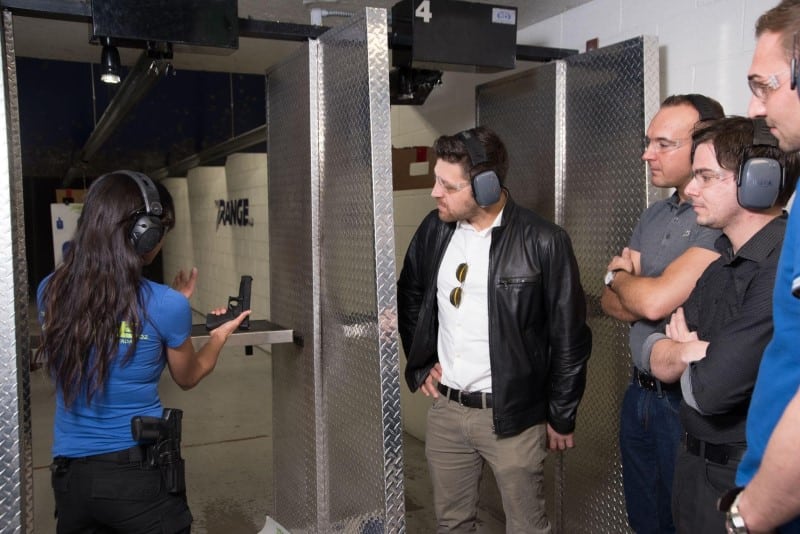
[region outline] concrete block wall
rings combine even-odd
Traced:
[[[168,236],[162,251],[166,281],[170,281],[179,269],[189,270],[193,265],[198,268],[199,278],[196,290],[191,300],[192,309],[197,312],[196,321],[201,322],[205,314],[213,308],[226,306],[230,295],[237,295],[242,274],[253,276],[251,299],[252,319],[269,319],[269,287],[266,154],[235,154],[228,157],[224,167],[201,167],[190,170],[186,178],[168,178],[162,182],[172,194],[176,205],[176,227]],[[218,201],[249,199],[248,225],[244,226],[218,223]]]

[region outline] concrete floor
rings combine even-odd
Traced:
[[[194,521],[192,532],[196,534],[250,534],[258,532],[264,525],[266,516],[272,513],[273,491],[272,468],[272,414],[270,409],[271,395],[271,366],[269,353],[256,349],[251,357],[244,355],[244,348],[225,348],[215,371],[191,391],[181,391],[165,372],[160,387],[163,405],[184,409],[182,450],[187,466],[187,490]],[[55,533],[49,466],[54,402],[52,387],[41,371],[31,372],[32,426],[33,440],[35,533]],[[425,533],[435,532],[435,519],[432,507],[432,494],[424,454],[424,443],[405,433],[404,438],[404,468],[406,515],[406,532]],[[479,534],[499,534],[504,532],[504,525],[481,508]]]

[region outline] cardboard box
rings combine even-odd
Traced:
[[[432,189],[435,180],[434,169],[436,159],[435,152],[429,147],[408,147],[404,148],[392,148],[393,190],[423,189]]]
[[[56,203],[64,203],[65,199],[73,199],[67,202],[83,203],[87,190],[83,189],[56,189]]]

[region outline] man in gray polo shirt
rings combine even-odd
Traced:
[[[642,159],[647,162],[654,187],[676,188],[669,198],[654,203],[643,213],[626,248],[609,262],[601,304],[606,314],[631,324],[630,337],[631,355],[634,363],[641,358],[642,343],[657,327],[660,322],[686,300],[703,270],[719,256],[713,247],[719,231],[699,226],[690,202],[684,191],[691,178],[691,133],[698,122],[724,117],[720,103],[702,95],[671,95],[664,101],[648,127]],[[681,399],[680,386],[663,384],[634,365],[632,381],[625,394],[621,410],[620,437],[624,490],[629,523],[638,534],[674,532],[671,508],[671,492],[676,454],[681,434],[678,410]]]

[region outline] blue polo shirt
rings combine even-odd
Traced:
[[[81,392],[69,408],[65,405],[61,389],[57,389],[52,456],[83,457],[126,449],[136,444],[131,435],[131,418],[138,415],[161,417],[162,409],[157,386],[166,363],[165,347],[178,348],[191,334],[191,311],[188,298],[169,287],[144,279],[141,290],[148,318],[138,339],[136,351],[126,363],[124,357],[131,339],[127,325],[122,324],[118,355],[113,358],[104,390],[92,398],[91,405],[87,403],[85,392]],[[46,277],[39,285],[37,296],[41,321],[42,317],[41,304],[43,289],[50,277]]]
[[[794,209],[790,213],[777,271],[777,275],[773,295],[773,312],[774,334],[763,355],[746,422],[747,451],[739,466],[736,479],[737,485],[745,485],[752,479],[759,467],[769,439],[783,412],[800,387],[800,351],[797,344],[800,339],[800,300],[791,293],[793,281],[800,278],[800,249],[797,245],[800,238],[800,209]],[[780,532],[800,533],[800,517],[780,528]]]

